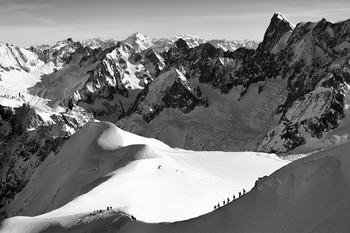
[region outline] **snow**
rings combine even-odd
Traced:
[[[37,93],[33,93],[33,89],[37,84],[42,82],[42,78],[54,72],[55,65],[51,62],[44,64],[37,56],[37,55],[28,50],[22,48],[7,46],[0,44],[0,65],[5,69],[0,71],[0,104],[5,106],[16,107],[21,106],[25,103],[29,103],[47,122],[52,122],[51,118],[47,117],[53,113],[51,112],[61,111],[61,108],[54,109],[49,106],[50,100],[47,95],[47,90],[40,89]],[[66,91],[62,86],[58,87],[54,85],[59,91]]]
[[[285,16],[284,17],[281,13],[277,12],[274,14],[278,17],[277,18],[283,21],[285,21],[289,23],[292,29],[296,28],[295,27],[295,25],[289,22],[289,21]]]
[[[16,106],[20,106],[24,103],[28,103],[33,106],[38,110],[44,110],[48,111],[50,110],[47,105],[48,101],[44,98],[39,97],[32,94],[28,89],[33,86],[40,81],[42,73],[38,70],[43,70],[45,69],[37,68],[39,69],[32,72],[28,73],[22,70],[14,70],[7,72],[1,73],[0,88],[0,104],[6,106],[10,106],[14,107]],[[46,66],[45,64],[41,66]]]
[[[12,213],[22,210],[21,214],[31,216],[41,214],[33,219],[45,219],[62,217],[85,213],[90,213],[98,209],[104,209],[108,206],[125,211],[146,222],[171,222],[195,217],[212,211],[215,204],[236,195],[244,189],[248,191],[253,187],[257,178],[271,173],[288,163],[274,155],[252,152],[199,152],[174,149],[155,139],[141,137],[122,130],[110,123],[104,122],[90,122],[70,138],[58,155],[51,154],[38,168],[27,185],[10,206]]]

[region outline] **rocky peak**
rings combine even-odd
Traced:
[[[291,33],[294,29],[294,27],[283,15],[279,13],[275,13],[271,19],[270,23],[264,35],[264,39],[263,39],[262,43],[260,43],[257,50],[261,53],[268,52],[272,52],[272,51],[276,44],[283,42],[281,40],[285,40],[288,38],[285,38],[287,33]],[[281,46],[285,46],[286,45],[286,41],[284,41]],[[282,49],[280,47],[277,52],[278,52]]]

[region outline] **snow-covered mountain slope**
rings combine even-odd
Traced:
[[[350,144],[345,144],[321,151],[310,156],[293,162],[283,167],[269,176],[259,180],[251,191],[239,198],[207,214],[184,221],[169,223],[152,224],[143,222],[135,216],[131,216],[117,211],[115,209],[98,213],[88,212],[70,216],[60,216],[58,211],[35,217],[15,217],[4,221],[1,229],[5,232],[20,232],[29,229],[31,233],[42,232],[85,232],[92,229],[99,232],[107,231],[107,230],[120,233],[155,232],[263,232],[275,233],[280,232],[334,232],[345,233],[349,231],[350,227],[348,214],[350,210],[349,200],[350,192],[350,159],[348,155]],[[79,201],[83,201],[83,197],[72,202],[71,207],[76,211],[80,208],[86,208],[88,205],[73,206]],[[166,165],[160,170],[155,169],[158,175],[166,170]],[[116,175],[112,173],[108,181],[112,181]],[[69,204],[60,209],[68,208]],[[106,184],[105,190],[110,190]],[[191,182],[190,178],[184,182]],[[154,205],[157,210],[159,205]],[[223,168],[222,173],[227,172]],[[134,171],[138,170],[136,165]],[[108,203],[102,203],[108,206]]]
[[[24,92],[29,92],[30,95],[34,96],[37,102],[41,101],[44,107],[54,109],[71,108],[75,105],[83,106],[88,111],[100,116],[114,114],[117,118],[125,112],[135,99],[137,92],[133,94],[133,90],[142,90],[153,78],[140,62],[134,62],[132,58],[134,50],[128,46],[122,43],[117,43],[115,47],[110,47],[104,50],[84,47],[78,42],[69,39],[58,43],[49,50],[50,57],[44,67],[51,67],[41,75],[34,72],[30,74],[38,79],[26,86]],[[123,98],[128,98],[130,95],[134,97],[129,100],[123,100]],[[29,104],[36,106],[39,104],[29,101]],[[36,72],[42,72],[46,69],[40,68]]]
[[[173,149],[161,142],[154,139],[141,137],[122,130],[110,123],[104,122],[95,122],[87,124],[67,141],[57,155],[52,153],[47,158],[38,168],[27,185],[16,197],[10,206],[10,215],[23,215],[30,216],[41,215],[37,218],[47,218],[67,216],[88,213],[111,206],[116,210],[121,210],[143,221],[152,222],[177,221],[195,217],[211,211],[218,202],[232,200],[233,195],[238,196],[243,189],[250,190],[258,178],[270,174],[289,162],[280,159],[274,155],[254,152],[199,152]]]
[[[14,70],[30,72],[33,69],[40,65],[42,65],[42,63],[35,54],[32,53],[25,49],[18,47],[16,47],[7,43],[5,44],[0,42],[0,74],[6,71]]]
[[[51,63],[46,64],[42,61],[40,59],[37,54],[25,49],[11,46],[0,43],[0,104],[6,106],[20,106],[24,103],[35,101],[36,98],[28,93],[27,89],[36,83],[40,81],[40,76],[46,73],[52,72],[54,67]],[[38,108],[44,108],[44,106],[38,106]]]

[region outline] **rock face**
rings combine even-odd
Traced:
[[[279,125],[268,134],[259,147],[259,149],[269,151],[286,152],[309,142],[314,139],[320,139],[329,131],[336,128],[344,116],[345,107],[345,100],[348,92],[349,78],[349,56],[347,52],[350,45],[348,41],[349,36],[347,31],[350,25],[349,21],[333,24],[324,20],[317,23],[302,23],[298,24],[290,36],[286,48],[277,55],[277,59],[281,61],[282,75],[288,82],[288,93],[286,101],[279,107],[278,112],[282,114]],[[299,138],[295,141],[293,138]]]
[[[181,72],[175,68],[172,69],[162,74],[153,82],[149,85],[137,96],[132,112],[142,115],[145,121],[149,122],[157,116],[165,108],[176,108],[185,114],[190,112],[197,106],[208,106],[208,102],[207,98],[203,96],[199,88],[194,88]]]

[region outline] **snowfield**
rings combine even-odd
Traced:
[[[256,180],[260,177],[268,175],[288,163],[272,154],[249,152],[199,152],[174,149],[155,139],[146,138],[126,132],[107,122],[92,122],[87,124],[68,141],[57,155],[51,154],[38,168],[27,185],[11,204],[10,208],[13,215],[37,216],[32,218],[24,217],[16,217],[5,221],[4,232],[22,232],[30,226],[45,222],[43,219],[58,219],[90,213],[111,206],[114,211],[119,210],[135,217],[139,220],[146,222],[172,222],[197,217],[214,210],[214,206],[218,204],[223,205],[223,201],[227,202],[227,197],[232,201],[234,195],[238,198],[239,192],[248,191],[253,188]]]

